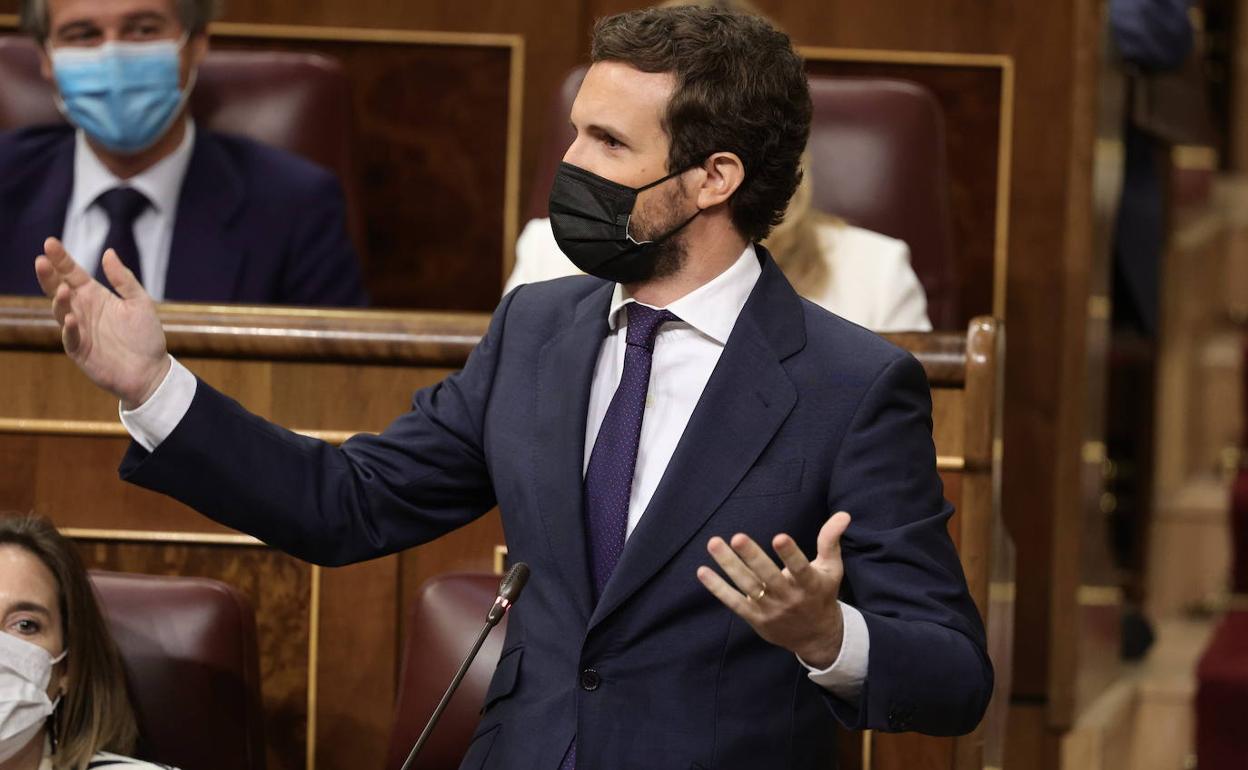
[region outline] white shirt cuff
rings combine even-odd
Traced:
[[[155,391],[143,404],[132,410],[126,410],[119,405],[119,413],[122,424],[133,439],[150,453],[170,435],[189,409],[197,389],[197,381],[194,375],[170,355],[171,366],[167,375]]]
[[[842,602],[838,602],[842,612],[843,624],[843,641],[837,658],[828,668],[820,670],[812,667],[798,657],[799,662],[808,669],[810,680],[824,688],[840,699],[851,702],[857,699],[866,680],[868,668],[870,640],[867,625],[860,611]]]

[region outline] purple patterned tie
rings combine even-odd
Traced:
[[[584,498],[590,562],[596,596],[600,596],[622,553],[628,521],[629,503],[651,369],[653,347],[659,327],[664,323],[679,320],[667,310],[657,310],[634,302],[626,305],[628,316],[625,357],[621,379],[601,424],[588,464],[584,481]]]
[[[634,302],[627,305],[626,349],[622,376],[601,425],[591,454],[584,481],[584,496],[590,563],[596,597],[600,596],[622,553],[626,535],[631,491],[650,375],[653,349],[658,330],[662,323],[680,321],[672,312],[647,307]],[[574,740],[560,766],[560,770],[575,770],[576,744]]]

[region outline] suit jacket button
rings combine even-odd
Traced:
[[[601,676],[593,669],[586,669],[580,673],[580,685],[584,690],[592,692],[597,689],[601,683]]]

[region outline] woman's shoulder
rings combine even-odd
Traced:
[[[504,293],[508,292],[520,284],[529,283],[582,274],[559,248],[554,236],[549,218],[533,219],[527,223],[517,241],[515,252],[515,263],[511,274],[505,283]]]
[[[825,253],[834,255],[839,260],[877,260],[881,259],[902,260],[908,263],[910,258],[908,245],[903,241],[877,232],[838,221],[819,223],[818,230]]]
[[[922,286],[911,264],[909,248],[905,242],[873,231],[838,222],[819,224],[819,231],[824,257],[829,264],[831,279],[822,297],[811,298],[835,313],[877,332],[905,330],[927,330],[931,328],[926,309],[926,297]]]
[[[170,766],[127,757],[106,752],[99,752],[92,757],[87,766],[88,770],[128,769],[133,770],[176,770]]]

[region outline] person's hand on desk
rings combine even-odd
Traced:
[[[842,611],[838,602],[839,590],[843,575],[840,540],[850,522],[849,513],[838,512],[825,523],[818,534],[816,558],[810,562],[788,534],[777,534],[771,544],[784,565],[783,570],[748,536],[738,533],[728,542],[717,536],[708,541],[708,551],[730,580],[731,584],[709,567],[699,567],[697,576],[704,586],[731,610],[752,626],[763,639],[793,652],[814,669],[826,669],[836,662],[841,649],[844,629]]]
[[[165,337],[152,299],[111,248],[102,257],[103,271],[117,293],[113,293],[77,265],[57,238],[48,238],[44,244],[45,253],[35,259],[35,271],[42,289],[52,301],[53,313],[61,328],[63,345],[68,355],[95,384],[118,397],[126,409],[133,409],[142,404],[159,386],[170,366]]]

